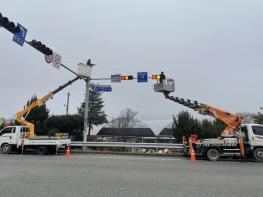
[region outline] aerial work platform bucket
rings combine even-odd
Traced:
[[[79,63],[77,66],[77,74],[84,77],[89,77],[91,76],[92,66],[83,64],[84,63]]]
[[[163,81],[162,79],[162,83],[159,79],[157,82],[157,84],[154,84],[154,91],[157,92],[164,92],[168,93],[173,92],[175,91],[175,87],[174,80],[172,79],[164,79]]]

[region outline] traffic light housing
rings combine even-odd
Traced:
[[[3,17],[1,13],[0,14],[0,25],[9,31],[14,34],[17,33],[21,32],[20,31],[20,28],[17,26],[12,22],[11,23],[7,17]]]
[[[33,40],[30,42],[29,43],[32,47],[36,49],[45,55],[50,56],[48,55],[53,55],[53,51],[49,48],[47,47],[39,41]]]
[[[133,80],[133,76],[131,75],[127,75],[125,76],[121,76],[121,80]]]
[[[156,80],[160,79],[160,75],[152,75],[152,79],[155,80]]]

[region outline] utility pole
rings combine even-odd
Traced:
[[[66,110],[66,115],[68,115],[69,105],[69,99],[70,93],[68,91],[67,95],[67,99]]]

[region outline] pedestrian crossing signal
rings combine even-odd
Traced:
[[[152,75],[152,79],[155,80],[156,80],[160,79],[160,75]]]

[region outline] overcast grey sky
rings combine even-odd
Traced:
[[[93,71],[93,77],[108,77],[115,73],[136,75],[137,71],[147,71],[150,75],[164,71],[167,76],[176,80],[176,91],[174,95],[195,100],[233,112],[257,112],[262,105],[263,59],[262,55],[263,49],[263,1],[225,0],[124,0],[76,0],[72,1],[58,0],[54,1],[50,0],[43,1],[29,0],[25,1],[17,0],[0,0],[0,12],[11,20],[23,24],[28,30],[27,40],[35,39],[40,40],[62,55],[62,60],[64,64],[75,70],[78,63],[85,62],[90,57],[97,66]],[[20,47],[12,41],[12,34],[0,27],[0,48],[1,56],[0,87],[1,91],[0,104],[0,117],[10,118],[21,109],[27,100],[35,93],[39,98],[75,76],[62,68],[58,71],[50,65],[45,63],[43,55],[29,46]],[[111,84],[114,92],[102,94],[105,101],[105,111],[110,116],[117,116],[121,110],[129,107],[137,111],[139,120],[152,120],[169,119],[180,111],[187,108],[165,99],[161,94],[154,93],[152,87],[154,80],[147,83],[139,84],[134,80]],[[47,104],[51,114],[65,114],[66,93],[70,91],[70,113],[75,113],[76,109],[84,98],[85,85],[83,81],[79,81],[57,95]],[[100,84],[110,84],[106,80]]]

